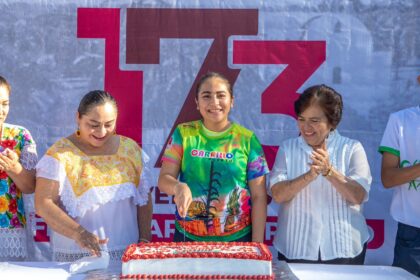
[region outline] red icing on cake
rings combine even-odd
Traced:
[[[253,242],[184,242],[175,243],[160,242],[154,243],[141,243],[128,246],[122,258],[122,262],[126,263],[133,260],[148,260],[159,259],[182,258],[192,258],[201,259],[205,258],[232,259],[271,261],[273,257],[267,246],[261,243]],[[223,271],[219,271],[213,275],[171,274],[159,274],[153,275],[147,274],[131,274],[121,275],[121,279],[274,279],[274,275],[224,275]]]
[[[250,259],[270,261],[273,259],[270,251],[264,244],[256,242],[185,242],[176,243],[160,242],[155,243],[142,243],[129,245],[122,257],[122,262],[126,262],[135,259],[153,259],[176,258],[225,258],[246,259]],[[260,254],[257,254],[252,248],[258,249]],[[237,251],[231,251],[235,247],[243,247],[241,248],[237,248]],[[230,252],[228,253],[221,253],[222,250]],[[135,251],[139,252],[141,254],[134,254]]]

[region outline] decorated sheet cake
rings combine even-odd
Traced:
[[[273,279],[271,260],[272,256],[268,248],[263,243],[249,242],[194,242],[162,243],[142,243],[130,245],[126,250],[122,258],[122,279]]]

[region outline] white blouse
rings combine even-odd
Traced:
[[[328,180],[322,176],[318,176],[315,180],[310,183],[291,200],[281,204],[279,208],[277,228],[274,241],[275,248],[289,259],[295,259],[318,260],[319,252],[322,260],[329,260],[337,258],[349,258],[354,257],[361,253],[364,243],[368,240],[369,235],[361,205],[354,205],[345,200],[342,196]],[[332,131],[327,140],[327,148],[331,163],[335,170],[356,181],[366,190],[366,196],[364,201],[367,201],[372,179],[369,166],[365,152],[360,142],[342,136],[336,131]],[[280,147],[270,177],[270,187],[278,182],[293,179],[309,171],[309,165],[312,149],[302,137],[285,140]]]
[[[129,244],[138,242],[139,237],[137,215],[137,205],[141,206],[146,204],[148,200],[148,189],[143,179],[140,179],[140,184],[137,188],[132,182],[128,182],[105,187],[96,187],[90,189],[80,196],[76,197],[74,193],[65,168],[61,162],[52,156],[44,155],[37,165],[37,177],[41,177],[59,182],[60,206],[66,213],[87,230],[101,238],[109,238],[107,245],[111,259],[116,260],[120,260],[123,252]],[[51,235],[51,242],[53,261],[58,261],[65,262],[74,261],[88,255],[90,255],[87,250],[81,248],[75,241],[52,230]],[[144,164],[145,157],[143,152],[142,160]],[[102,232],[106,235],[101,237]]]

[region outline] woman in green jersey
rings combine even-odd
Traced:
[[[253,132],[229,120],[229,113],[234,103],[233,91],[230,83],[225,77],[218,73],[210,72],[201,78],[198,84],[196,92],[196,105],[203,119],[178,125],[169,141],[162,159],[162,166],[158,184],[161,191],[175,196],[176,210],[175,232],[174,241],[248,241],[263,242],[266,217],[266,210],[267,202],[265,184],[265,176],[268,172],[268,168],[260,142]]]

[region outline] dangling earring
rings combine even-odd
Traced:
[[[81,134],[79,128],[77,129],[75,135],[76,133],[76,137],[80,137]]]
[[[113,135],[116,135],[117,134],[116,129],[113,131]]]

